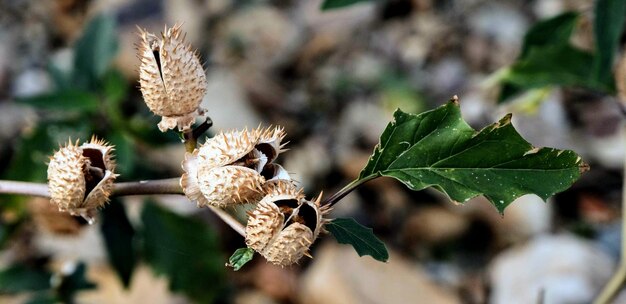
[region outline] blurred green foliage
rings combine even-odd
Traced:
[[[144,206],[141,216],[143,225],[142,232],[142,248],[145,259],[156,272],[164,274],[168,276],[170,287],[174,291],[181,291],[200,303],[209,303],[213,302],[225,286],[225,270],[224,263],[225,259],[222,255],[219,247],[216,234],[203,223],[190,218],[186,218],[164,209],[152,203],[148,203]]]
[[[613,67],[620,37],[623,31],[626,8],[626,2],[619,0],[596,0],[594,8],[594,20],[593,27],[595,46],[595,52],[591,53],[571,45],[570,40],[580,18],[580,14],[576,12],[567,12],[539,22],[532,26],[525,35],[521,52],[516,62],[502,73],[500,79],[502,86],[498,101],[502,102],[510,100],[527,90],[556,86],[567,87],[577,87],[608,94],[615,94],[615,86],[613,72]]]
[[[96,286],[85,278],[86,267],[84,263],[79,263],[70,274],[54,274],[36,265],[17,264],[0,271],[0,293],[5,294],[12,294],[24,292],[29,292],[32,296],[26,303],[74,303],[74,297],[76,293],[81,290],[91,289]]]

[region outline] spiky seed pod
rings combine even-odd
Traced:
[[[78,146],[78,140],[74,145],[70,140],[66,146],[60,148],[50,159],[48,167],[48,185],[52,203],[58,207],[60,211],[82,216],[91,220],[91,213],[106,203],[111,192],[114,180],[118,175],[114,173],[115,167],[115,162],[112,157],[113,146],[92,136],[91,141]]]
[[[199,207],[207,205],[221,207],[237,204],[259,201],[262,197],[262,186],[267,180],[278,179],[289,179],[288,173],[278,165],[271,163],[283,150],[280,142],[285,135],[281,128],[269,129],[259,129],[223,132],[210,139],[192,153],[186,153],[182,166],[185,172],[181,178],[181,185],[187,197],[192,201],[196,201]]]
[[[298,190],[292,182],[283,180],[275,180],[265,183],[263,188],[265,195],[258,205],[256,209],[249,214],[248,222],[246,226],[246,242],[248,247],[260,252],[278,236],[283,228],[285,217],[290,215],[292,210],[297,207],[298,203],[304,196],[302,190]]]
[[[285,136],[284,128],[280,127],[273,128],[269,127],[264,130],[260,129],[256,129],[259,134],[259,140],[257,145],[257,149],[261,151],[267,156],[268,160],[267,162],[270,163],[274,161],[279,154],[285,151],[284,147],[286,144],[281,143]]]
[[[246,228],[246,244],[266,258],[268,262],[281,266],[288,266],[298,262],[305,255],[309,256],[308,251],[310,246],[322,230],[326,221],[323,217],[330,209],[320,206],[321,194],[315,202],[306,200],[303,196],[301,191],[289,190],[285,188],[286,182],[280,182],[279,187],[273,187],[269,189],[267,195],[263,198],[254,211],[249,214],[248,222]]]
[[[196,52],[192,50],[190,45],[184,42],[184,35],[181,36],[181,25],[175,25],[171,28],[165,27],[160,38],[140,28],[139,29],[142,40],[138,48],[138,56],[141,62],[139,70],[139,76],[140,88],[146,103],[150,110],[157,115],[162,116],[162,120],[158,125],[159,129],[163,132],[176,127],[181,131],[189,128],[195,120],[197,112],[203,112],[199,108],[200,103],[206,91],[206,76]]]
[[[299,223],[294,223],[286,227],[285,227],[274,241],[263,254],[267,261],[273,264],[281,266],[288,266],[297,263],[304,255],[308,254],[309,247],[314,239],[313,235],[309,227]]]

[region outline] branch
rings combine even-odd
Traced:
[[[47,184],[40,183],[24,182],[0,180],[0,194],[13,194],[43,197],[49,198],[50,197]]]
[[[179,183],[180,178],[171,178],[167,179],[116,183],[111,196],[149,195],[162,194],[172,194],[183,195],[184,193]],[[24,182],[0,180],[0,194],[14,194],[50,198],[47,184],[43,183]],[[213,212],[222,220],[239,234],[245,237],[245,227],[228,213],[220,208],[212,207],[208,208]]]
[[[231,215],[224,210],[216,207],[210,206],[208,206],[210,210],[211,210],[221,219],[234,230],[238,233],[245,238],[245,226],[242,224]]]
[[[150,194],[184,194],[180,185],[179,184],[179,178],[170,178],[168,179],[155,180],[132,182],[124,182],[114,184],[114,188],[111,196],[149,195]],[[3,180],[0,180],[0,194],[12,194],[32,196],[43,197],[49,198],[50,196],[47,184],[43,183],[23,182]]]

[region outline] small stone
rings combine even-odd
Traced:
[[[492,287],[489,303],[505,303],[509,304],[524,303],[538,303],[538,297],[543,291],[544,297],[543,303],[590,303],[611,276],[616,266],[610,256],[596,248],[592,243],[570,235],[551,235],[534,238],[524,245],[511,248],[499,254],[490,265],[489,275]]]

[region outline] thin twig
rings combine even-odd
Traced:
[[[179,184],[179,178],[170,178],[168,179],[118,183],[114,184],[114,188],[111,196],[149,195],[150,194],[183,194],[182,188]],[[34,196],[50,198],[47,184],[43,183],[23,182],[4,180],[0,180],[0,194],[12,194]]]
[[[331,207],[334,205],[351,192],[359,186],[368,181],[379,177],[379,175],[373,175],[360,179],[355,180],[350,183],[333,195],[329,197],[322,202],[322,205],[328,205]]]
[[[621,258],[619,267],[597,298],[595,299],[594,304],[606,304],[610,303],[622,288],[622,287],[626,281],[626,183],[624,183],[622,191],[622,207],[621,230],[622,228],[621,237]],[[626,153],[624,153],[624,160],[623,177],[626,181]]]
[[[173,194],[180,195],[184,194],[179,182],[179,178],[170,178],[168,179],[115,183],[111,196],[151,195]],[[50,196],[47,184],[41,183],[25,182],[21,182],[4,180],[0,180],[0,194],[12,194],[34,196],[49,198]],[[228,225],[241,235],[245,237],[245,227],[228,213],[221,209],[214,207],[209,207],[209,209]]]
[[[231,215],[222,209],[213,206],[209,206],[210,211],[211,210],[221,219],[228,225],[238,233],[242,236],[245,237],[245,227],[237,220]]]
[[[40,183],[0,180],[0,194],[12,194],[33,196],[42,197],[50,197],[47,184]]]

